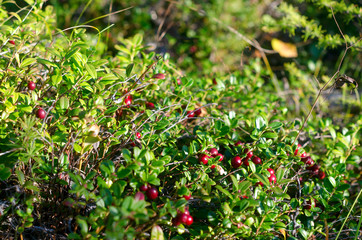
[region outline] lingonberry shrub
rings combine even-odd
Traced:
[[[45,238],[76,239],[315,239],[335,237],[340,229],[345,238],[358,234],[358,218],[361,207],[357,200],[360,177],[360,135],[361,117],[355,115],[353,121],[341,123],[323,116],[323,104],[311,121],[307,121],[301,135],[296,137],[306,115],[301,112],[310,105],[310,98],[315,91],[308,90],[315,73],[325,79],[332,74],[319,62],[324,59],[314,47],[297,48],[302,57],[275,67],[281,57],[276,54],[263,54],[263,48],[251,49],[243,57],[242,64],[230,66],[219,54],[216,47],[201,41],[215,41],[206,30],[195,25],[193,30],[179,36],[197,36],[198,48],[192,57],[199,58],[196,63],[182,52],[194,37],[181,44],[179,52],[158,56],[144,45],[143,35],[135,34],[136,28],[126,28],[128,32],[117,32],[117,38],[103,31],[92,33],[87,23],[58,31],[64,26],[55,26],[57,17],[53,8],[38,1],[16,16],[1,5],[1,24],[0,99],[0,206],[0,238],[9,239]],[[275,22],[269,18],[269,24],[307,24],[294,18],[299,14],[285,2],[280,6],[284,14],[274,14],[282,19]],[[187,14],[180,25],[194,21],[195,16],[203,18],[197,24],[211,24],[206,14]],[[161,52],[176,40],[173,35],[163,39],[161,33],[156,51]],[[137,10],[124,16],[144,21],[150,16]],[[158,24],[158,9],[153,9],[152,24],[138,24],[151,27]],[[338,75],[336,86],[353,80]],[[349,5],[350,17],[359,15],[353,5]],[[270,41],[262,35],[263,28],[256,28],[264,42]],[[16,39],[16,45],[6,44],[6,39]],[[240,46],[237,38],[237,44],[220,42],[231,47]],[[228,65],[228,71],[219,71],[219,66]],[[342,3],[337,11],[347,14]],[[174,8],[170,17],[176,17],[179,13]],[[313,27],[314,34],[321,34],[318,27]],[[278,37],[278,28],[274,28],[273,37]],[[198,8],[184,4],[192,12]],[[274,69],[284,69],[276,74],[271,74]],[[332,36],[328,41],[342,42]],[[345,64],[344,73],[349,73],[349,66]],[[308,65],[297,68],[296,62]],[[286,22],[285,15],[293,18]],[[245,11],[244,7],[232,11]],[[222,59],[222,64],[212,62]],[[31,80],[37,83],[34,89]],[[345,223],[336,219],[347,219]],[[109,16],[107,12],[99,16]]]

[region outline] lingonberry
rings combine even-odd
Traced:
[[[233,158],[231,162],[231,164],[233,167],[234,168],[238,168],[242,165],[242,161],[240,157],[238,156],[237,156]]]
[[[206,165],[207,164],[210,157],[209,156],[205,154],[201,154],[199,157],[199,161],[204,164]]]
[[[210,153],[213,157],[217,156],[218,152],[219,151],[215,148],[212,148],[208,151],[210,151]]]
[[[323,180],[324,179],[326,175],[325,172],[321,171],[319,171],[318,175],[319,179]]]
[[[275,173],[275,171],[273,169],[269,168],[266,170],[271,174],[269,175],[274,175]]]
[[[277,179],[276,178],[276,177],[273,173],[268,179],[270,183],[275,184]]]
[[[39,108],[36,113],[36,116],[41,119],[44,119],[46,115],[45,109],[44,111],[42,108]]]
[[[220,157],[219,161],[223,161],[224,157],[221,153],[219,153],[215,156],[217,157],[218,155]]]
[[[254,156],[252,160],[254,164],[258,165],[256,164],[262,164],[262,162],[260,158],[256,156]]]
[[[32,81],[31,80],[28,84],[28,89],[30,90],[34,90],[36,88],[36,84]]]
[[[155,187],[151,187],[147,189],[146,194],[149,199],[152,200],[156,199],[158,196],[158,191]]]
[[[136,134],[137,139],[140,139],[142,137],[140,133],[138,131]]]

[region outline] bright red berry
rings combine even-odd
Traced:
[[[138,131],[136,134],[137,139],[140,139],[142,137],[140,133]]]
[[[219,151],[215,148],[211,148],[209,151],[210,153],[213,157],[217,156],[218,152]]]
[[[181,222],[181,223],[186,224],[187,220],[187,219],[189,215],[185,213],[182,213],[178,216]]]
[[[205,154],[201,154],[199,157],[199,161],[206,165],[208,162],[209,156]]]
[[[128,106],[131,105],[132,101],[132,99],[130,98],[125,98],[124,103],[127,107]]]
[[[193,217],[190,215],[189,214],[185,223],[185,224],[189,226],[192,225],[193,221]]]
[[[302,158],[308,157],[307,156],[306,152],[304,152],[299,156]]]
[[[249,197],[245,195],[241,196],[242,199],[248,199]]]
[[[256,156],[254,156],[252,160],[254,164],[258,165],[256,164],[262,164],[262,162],[260,158]]]
[[[234,168],[238,168],[242,165],[242,161],[240,157],[238,156],[237,156],[233,158],[231,162],[231,164],[233,167]]]
[[[36,116],[41,119],[44,119],[46,115],[45,109],[44,111],[42,108],[39,108],[36,113]]]
[[[276,176],[274,175],[275,174],[271,175],[268,179],[270,183],[275,184],[277,179],[276,180]]]
[[[15,41],[13,40],[9,40],[9,42],[10,44],[15,45]]]
[[[217,166],[213,164],[210,168],[213,169],[217,168],[215,167]]]
[[[177,80],[177,84],[180,85],[181,85],[181,79],[179,77]]]
[[[36,88],[36,84],[32,81],[31,80],[28,84],[28,89],[30,90],[34,90]]]
[[[294,153],[295,157],[298,153],[299,149],[301,146],[299,143]]]
[[[190,195],[186,195],[182,196],[186,199],[184,200],[189,200],[191,198],[191,194]]]
[[[187,111],[187,117],[191,118],[195,117],[195,113],[192,111]]]
[[[157,198],[158,196],[158,190],[154,187],[150,187],[146,192],[147,197],[151,200],[153,200]]]
[[[273,169],[269,168],[266,170],[271,174],[269,175],[274,175],[275,173],[275,171]]]

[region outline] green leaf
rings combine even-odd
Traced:
[[[134,64],[132,63],[130,64],[126,67],[126,75],[128,78],[131,74],[134,67]]]
[[[329,183],[334,187],[332,188],[336,187],[336,183],[335,179],[331,176],[329,176],[328,179]]]
[[[267,132],[263,133],[262,137],[267,138],[274,138],[272,139],[277,138],[278,138],[278,134],[274,132]]]
[[[157,225],[156,225],[152,227],[151,236],[151,240],[164,240],[164,235],[163,231],[161,227]]]
[[[257,116],[255,122],[255,126],[258,130],[262,130],[266,125],[266,122],[264,118],[260,116]]]
[[[97,74],[96,70],[94,66],[89,64],[85,64],[85,67],[90,76],[94,79],[97,79]]]
[[[64,58],[66,59],[64,60],[67,60],[72,57],[75,53],[76,53],[81,49],[78,47],[70,49],[67,53],[66,53]]]
[[[4,181],[10,177],[11,175],[11,169],[7,167],[6,168],[4,164],[0,164],[0,179]]]
[[[241,212],[245,210],[250,205],[249,200],[245,199],[244,199],[242,200],[241,200],[239,204],[240,210]]]
[[[282,127],[283,125],[283,123],[279,122],[273,122],[269,124],[269,127],[274,130],[276,130]]]
[[[63,96],[64,97],[61,97],[59,101],[60,103],[60,108],[63,109],[68,109],[69,107],[69,99],[67,97]]]
[[[250,181],[246,180],[239,183],[239,189],[241,193],[244,193],[252,184]]]
[[[219,185],[214,186],[220,191],[230,198],[231,199],[233,199],[233,196],[226,190],[221,186]]]
[[[86,144],[93,144],[102,140],[101,139],[99,136],[94,137],[92,136],[87,136],[84,141]]]
[[[254,175],[265,185],[263,186],[267,186],[269,185],[269,181],[267,177],[264,175],[258,173],[254,173]]]
[[[23,68],[36,62],[37,60],[34,58],[27,58],[23,60],[20,66],[20,68]]]

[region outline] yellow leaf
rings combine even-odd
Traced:
[[[288,58],[293,58],[298,56],[298,54],[297,49],[295,45],[291,43],[287,43],[277,39],[272,39],[271,44],[273,49],[279,53],[281,57]]]
[[[282,234],[284,236],[284,240],[286,239],[286,233],[284,229],[279,229],[279,230]]]

